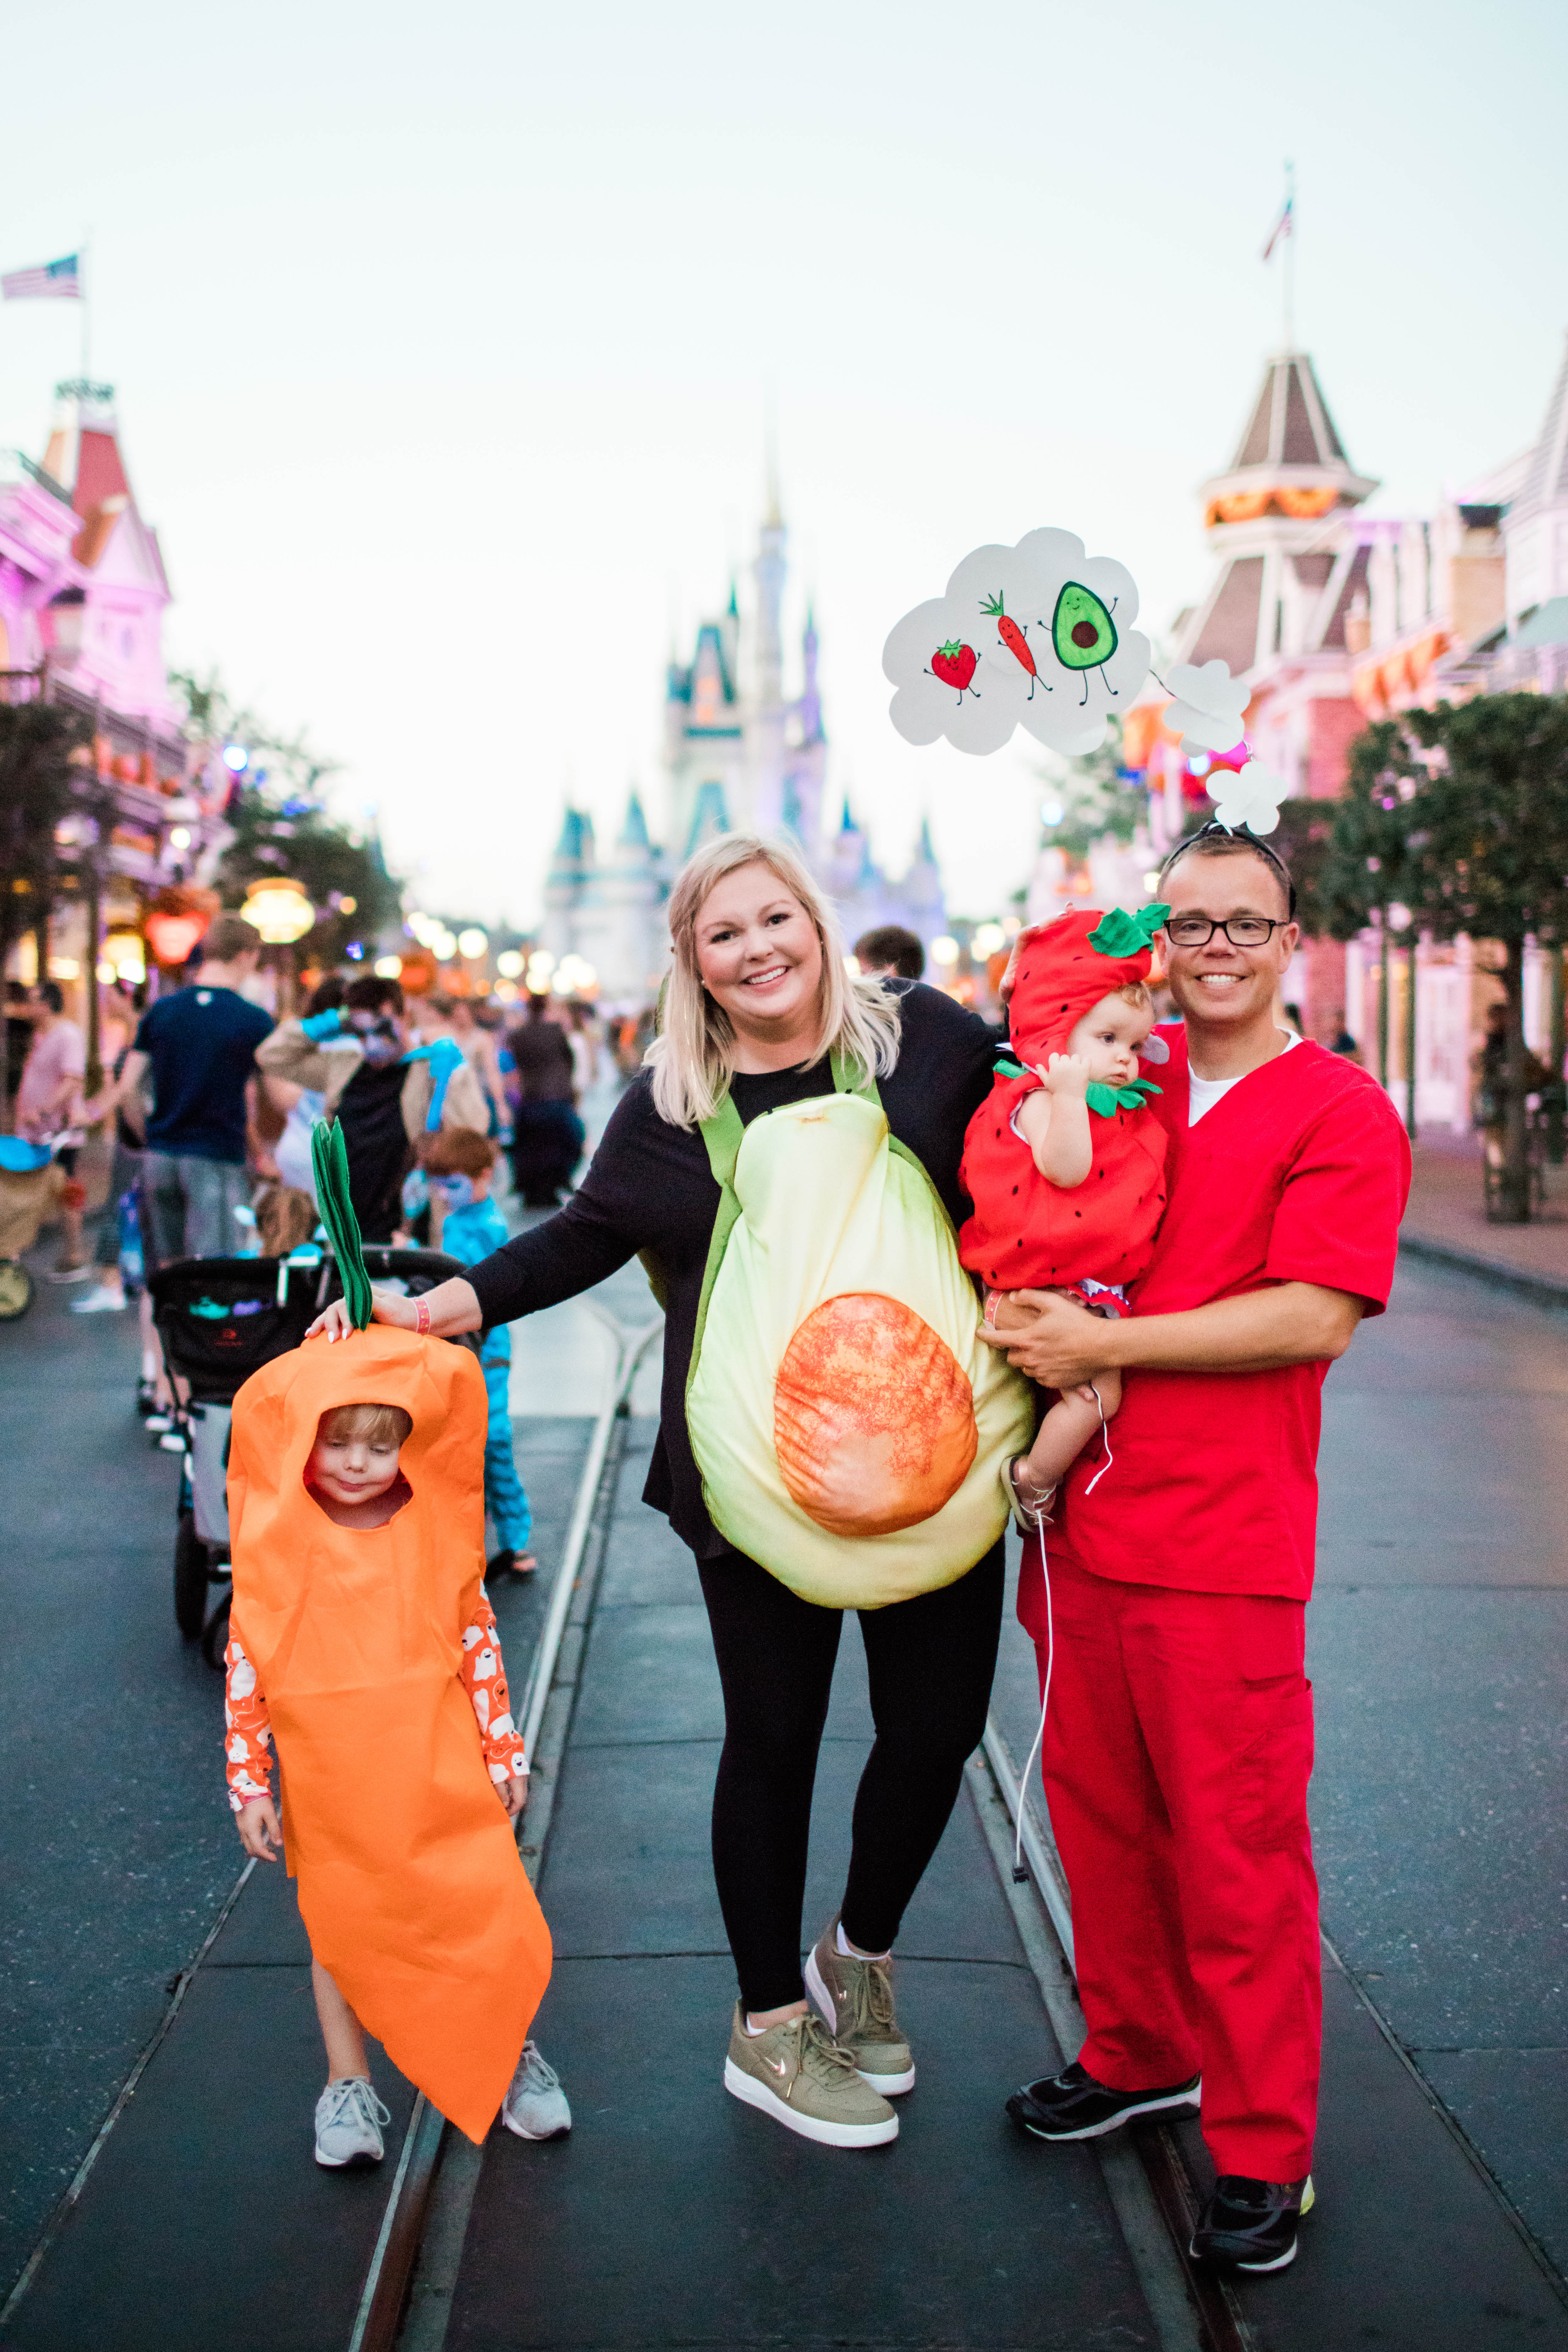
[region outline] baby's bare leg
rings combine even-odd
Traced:
[[[312,1983],[318,2016],[328,2059],[330,2082],[352,2076],[370,2077],[363,2033],[358,2019],[326,1969],[312,1958]]]
[[[1020,1466],[1023,1479],[1037,1496],[1058,1483],[1085,1446],[1099,1435],[1101,1427],[1100,1408],[1091,1397],[1087,1401],[1076,1391],[1059,1397],[1046,1413],[1033,1444]]]

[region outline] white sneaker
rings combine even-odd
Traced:
[[[78,1315],[109,1311],[124,1311],[129,1302],[122,1292],[100,1285],[84,1297],[71,1302],[70,1312]]]
[[[370,2081],[363,2076],[332,2080],[320,2096],[315,2109],[315,2161],[324,2168],[363,2167],[381,2162],[384,2153],[381,2126],[390,2122],[390,2112],[374,2093]]]
[[[547,2063],[531,2038],[525,2042],[523,2052],[502,2105],[501,2119],[507,2129],[526,2140],[543,2141],[567,2136],[573,2127],[570,2107],[555,2070]]]

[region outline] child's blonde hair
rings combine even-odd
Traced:
[[[1141,980],[1133,980],[1121,984],[1111,992],[1137,1009],[1152,1013],[1155,1009],[1153,995],[1148,985]]]
[[[363,1402],[336,1407],[321,1415],[316,1442],[340,1445],[360,1440],[371,1444],[403,1444],[412,1433],[411,1416],[402,1408],[384,1403]]]

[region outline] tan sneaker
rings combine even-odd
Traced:
[[[728,2092],[808,2139],[839,2147],[868,2147],[889,2142],[898,2137],[899,2119],[885,2099],[868,2086],[852,2058],[837,2048],[818,2020],[808,2012],[754,2036],[746,2033],[741,2004],[736,2003],[723,2081]]]
[[[895,2014],[891,1960],[867,1960],[841,1954],[837,1948],[837,1918],[827,1927],[807,1958],[804,1974],[807,1991],[840,2048],[848,2052],[864,2080],[885,2096],[900,2095],[914,2087],[915,2069],[910,2046],[899,2029]]]

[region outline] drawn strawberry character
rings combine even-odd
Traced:
[[[981,698],[972,681],[977,664],[977,656],[972,646],[954,639],[943,645],[931,657],[930,672],[941,681],[957,688],[961,703],[965,690],[973,693],[976,698]]]

